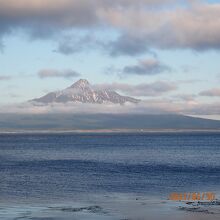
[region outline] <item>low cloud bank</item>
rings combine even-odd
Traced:
[[[0,113],[7,113],[30,114],[46,114],[59,113],[74,114],[78,113],[87,114],[100,114],[102,113],[117,114],[165,114],[172,113],[176,114],[199,115],[220,115],[220,102],[209,104],[201,104],[193,102],[174,102],[168,99],[156,99],[152,100],[148,100],[142,101],[137,104],[130,104],[120,105],[105,103],[107,104],[93,104],[71,103],[62,104],[56,103],[48,105],[39,104],[28,102],[30,103],[23,103],[15,105],[2,106],[0,109]]]

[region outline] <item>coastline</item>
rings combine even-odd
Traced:
[[[57,130],[53,129],[49,130],[44,130],[40,129],[42,130],[0,130],[0,135],[3,134],[57,134],[68,133],[72,134],[77,133],[75,134],[83,133],[87,134],[92,133],[96,134],[109,133],[109,134],[114,133],[138,133],[142,134],[147,133],[191,133],[220,133],[220,129],[94,129],[84,130],[80,129],[70,130],[61,129]]]
[[[219,219],[220,213],[220,202],[216,205],[209,203],[209,205],[205,204],[187,204],[187,202],[173,201],[168,200],[168,199],[152,198],[144,196],[140,196],[120,194],[113,194],[111,195],[95,196],[86,201],[87,202],[78,200],[57,203],[53,202],[49,203],[33,204],[30,203],[26,204],[0,204],[0,208],[2,211],[0,214],[1,218],[10,220],[19,219],[28,219],[43,220],[48,219],[53,220],[57,219],[64,220],[68,220],[72,219],[83,220],[136,220],[140,219],[145,220],[157,220],[161,219],[170,220],[182,220],[186,219],[193,220],[215,220]]]

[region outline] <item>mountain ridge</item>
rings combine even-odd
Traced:
[[[197,118],[183,115],[171,114],[156,115],[148,114],[80,114],[57,114],[0,114],[0,131],[48,131],[52,130],[56,131],[63,131],[68,130],[72,131],[77,130],[113,130],[115,129],[119,131],[122,130],[134,130],[138,131],[145,130],[190,130],[216,130],[220,132],[220,121],[205,119]]]
[[[69,87],[63,90],[55,92],[51,92],[39,98],[34,99],[30,100],[30,102],[34,102],[47,104],[54,103],[62,103],[73,102],[88,103],[101,104],[108,103],[119,104],[123,105],[127,102],[136,104],[142,100],[137,99],[127,96],[123,96],[112,90],[103,89],[101,90],[97,90],[91,86],[87,79],[80,79]]]

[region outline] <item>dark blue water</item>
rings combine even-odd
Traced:
[[[220,191],[220,134],[216,133],[159,133],[137,134],[65,134],[0,134],[0,201],[20,201],[70,200],[82,194],[125,193],[133,193],[143,195],[154,195],[166,197],[171,192],[179,192]]]

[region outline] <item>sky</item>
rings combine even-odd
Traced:
[[[173,112],[209,118],[220,119],[220,5],[220,1],[184,0],[18,0],[0,0],[0,88],[1,94],[0,105],[7,109],[31,99],[39,97],[49,92],[63,89],[72,84],[80,78],[87,79],[90,83],[116,90],[121,94],[132,96],[143,100],[145,105]]]

